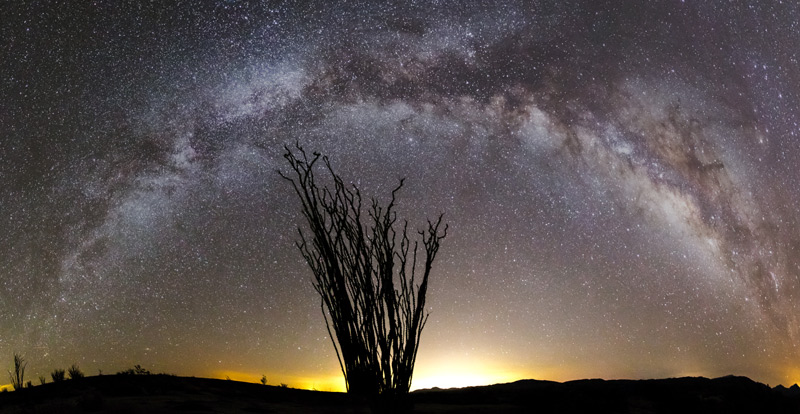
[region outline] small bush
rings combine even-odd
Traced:
[[[70,379],[75,380],[81,379],[85,376],[84,374],[76,364],[73,364],[68,370],[68,374],[70,378]]]
[[[44,375],[40,375],[39,377],[40,385],[44,385],[46,382],[46,377]]]
[[[151,372],[137,364],[132,368],[130,368],[126,370],[117,372],[117,375],[151,375]]]
[[[288,384],[284,383],[282,383],[280,384],[281,388],[288,388]]]
[[[60,382],[65,380],[65,375],[66,373],[64,369],[55,369],[55,370],[51,372],[51,378],[53,382]]]
[[[26,382],[26,388],[31,388],[33,387],[32,383],[33,382],[29,380],[29,381]]]
[[[266,385],[267,383],[267,379],[265,375],[262,375],[262,377],[260,381],[262,385]]]
[[[27,364],[20,354],[14,353],[14,372],[9,372],[9,376],[11,380],[12,385],[15,390],[21,390],[24,385],[24,374],[25,368]]]

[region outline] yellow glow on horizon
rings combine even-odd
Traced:
[[[346,392],[346,386],[343,377],[340,375],[321,377],[300,376],[290,375],[284,375],[269,372],[262,374],[257,374],[246,372],[227,370],[213,372],[211,376],[218,379],[228,379],[236,381],[255,383],[260,383],[262,375],[266,375],[267,379],[267,385],[278,386],[285,384],[291,388],[325,391],[342,392]]]
[[[416,367],[411,386],[411,390],[431,388],[458,388],[472,386],[488,385],[511,382],[527,378],[534,378],[530,374],[507,368],[502,365],[461,359],[447,360]],[[292,388],[337,392],[346,392],[346,384],[341,373],[320,376],[294,375],[283,373],[266,372],[267,380],[267,385],[278,386],[285,384]],[[257,373],[228,370],[212,372],[212,377],[222,379],[230,378],[231,380],[254,383],[260,383],[261,375]]]
[[[500,373],[484,374],[460,374],[455,373],[451,374],[446,374],[426,376],[412,381],[412,390],[432,388],[436,387],[444,389],[449,388],[459,388],[473,386],[489,385],[516,381],[521,378]]]
[[[337,376],[323,377],[295,377],[293,383],[288,385],[295,388],[321,391],[340,392],[346,392],[346,385],[342,375]]]
[[[261,375],[257,375],[250,373],[237,371],[227,370],[221,371],[216,371],[212,374],[212,378],[221,379],[229,379],[235,381],[260,383]],[[275,384],[269,384],[272,385],[277,385]]]
[[[453,360],[439,363],[434,366],[427,365],[416,369],[412,382],[411,390],[430,388],[457,388],[471,386],[488,385],[511,382],[530,377],[506,368],[473,361]]]
[[[795,384],[800,384],[800,366],[796,366],[794,367],[790,367],[786,369],[784,376],[787,382],[782,383],[785,387],[790,387]]]
[[[3,384],[1,385],[0,386],[0,392],[5,391],[13,391],[13,389],[12,384]]]

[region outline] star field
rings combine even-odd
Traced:
[[[787,0],[746,4],[719,1],[419,2],[225,2],[11,2],[0,6],[0,190],[0,357],[9,363],[15,350],[27,357],[31,379],[77,362],[88,374],[115,372],[139,364],[152,371],[256,381],[265,373],[270,383],[338,390],[344,386],[306,265],[293,244],[302,221],[297,199],[275,170],[286,170],[282,145],[297,142],[328,155],[339,172],[368,195],[386,197],[401,177],[407,178],[397,208],[416,227],[443,211],[450,228],[434,265],[428,299],[431,316],[421,341],[413,387],[466,385],[521,379],[631,378],[743,375],[774,385],[800,382],[800,213],[800,63],[800,6]]]

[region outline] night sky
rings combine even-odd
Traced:
[[[554,380],[744,375],[772,385],[800,383],[800,49],[800,5],[794,1],[585,1],[251,2],[230,0],[217,2],[3,1],[0,11],[0,367],[10,369],[15,350],[27,357],[29,380],[76,363],[89,375],[114,373],[138,364],[154,372],[256,381],[265,373],[269,383],[339,391],[344,385],[306,264],[293,244],[301,221],[299,201],[275,170],[287,170],[282,146],[299,141],[307,150],[326,153],[345,180],[384,200],[401,177],[407,178],[396,208],[417,229],[442,212],[450,227],[433,268],[427,301],[431,316],[422,337],[413,388],[483,384],[530,378]]]

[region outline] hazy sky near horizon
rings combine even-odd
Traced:
[[[679,0],[333,2],[223,1],[134,2],[86,1],[3,2],[0,6],[0,293],[0,360],[10,366],[15,350],[27,356],[31,378],[77,363],[89,374],[114,372],[139,364],[153,371],[257,381],[264,372],[271,383],[339,390],[341,376],[307,267],[293,244],[300,221],[298,201],[275,170],[286,169],[282,145],[297,142],[329,156],[335,168],[365,194],[386,197],[401,177],[407,178],[397,209],[415,228],[442,212],[451,228],[434,265],[428,299],[431,316],[421,341],[414,386],[453,386],[527,378],[552,379],[745,375],[770,384],[800,382],[800,126],[800,6],[794,1],[747,2]]]

